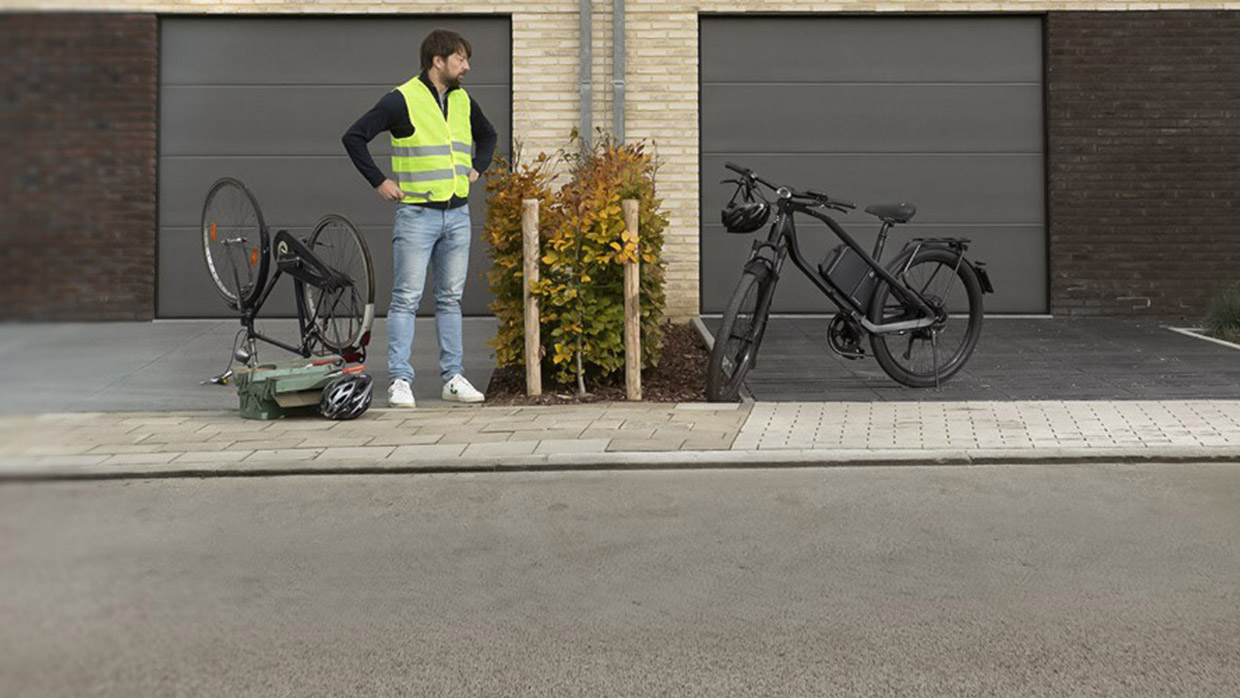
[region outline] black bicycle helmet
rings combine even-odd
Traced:
[[[762,228],[770,217],[770,205],[764,200],[754,196],[752,187],[735,180],[738,186],[728,203],[721,212],[721,220],[727,231],[733,233],[750,233]],[[737,202],[739,196],[741,200]]]
[[[366,411],[370,405],[372,396],[372,379],[370,375],[358,373],[340,376],[329,383],[322,392],[319,407],[320,414],[327,419],[338,420],[348,420],[355,419]]]

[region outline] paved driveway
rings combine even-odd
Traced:
[[[1240,399],[1240,350],[1177,333],[1154,321],[1113,319],[986,318],[977,350],[965,369],[938,390],[905,388],[891,380],[870,356],[853,362],[834,355],[827,346],[826,331],[829,318],[776,317],[768,328],[756,370],[747,377],[746,386],[757,401],[1069,400]],[[708,318],[705,325],[713,330],[719,318]]]

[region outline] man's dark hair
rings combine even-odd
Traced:
[[[449,30],[435,29],[424,40],[421,47],[421,67],[423,71],[429,70],[433,65],[433,58],[442,57],[446,61],[449,56],[463,51],[467,58],[472,57],[472,49],[468,41],[458,33]]]

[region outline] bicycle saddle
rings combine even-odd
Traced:
[[[916,208],[913,204],[905,203],[898,203],[894,204],[873,204],[865,208],[865,211],[885,221],[896,223],[905,223],[912,219],[916,212]]]

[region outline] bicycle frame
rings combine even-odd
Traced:
[[[891,224],[885,222],[880,232],[872,256],[831,217],[781,195],[776,219],[765,242],[755,241],[748,265],[760,258],[777,278],[789,253],[795,266],[807,277],[842,311],[847,311],[859,325],[871,334],[884,334],[902,332],[928,327],[936,322],[935,311],[876,261],[881,256]],[[794,213],[802,213],[821,221],[871,268],[879,278],[888,283],[892,292],[903,304],[916,310],[922,316],[912,320],[876,324],[868,319],[868,309],[859,307],[848,294],[831,280],[813,271],[800,251],[794,219]],[[776,256],[776,260],[767,260],[760,255],[763,248],[770,248]]]
[[[286,230],[279,230],[275,237],[276,259],[276,269],[253,304],[243,306],[239,309],[242,314],[241,322],[247,332],[247,340],[257,339],[307,358],[312,355],[315,342],[322,343],[316,322],[318,308],[308,318],[304,291],[306,284],[329,291],[351,282],[346,279],[340,279],[340,274],[327,266],[309,249]],[[287,273],[293,278],[301,345],[294,346],[263,334],[255,329],[254,325],[258,314],[283,273]],[[268,253],[266,248],[261,253]]]

